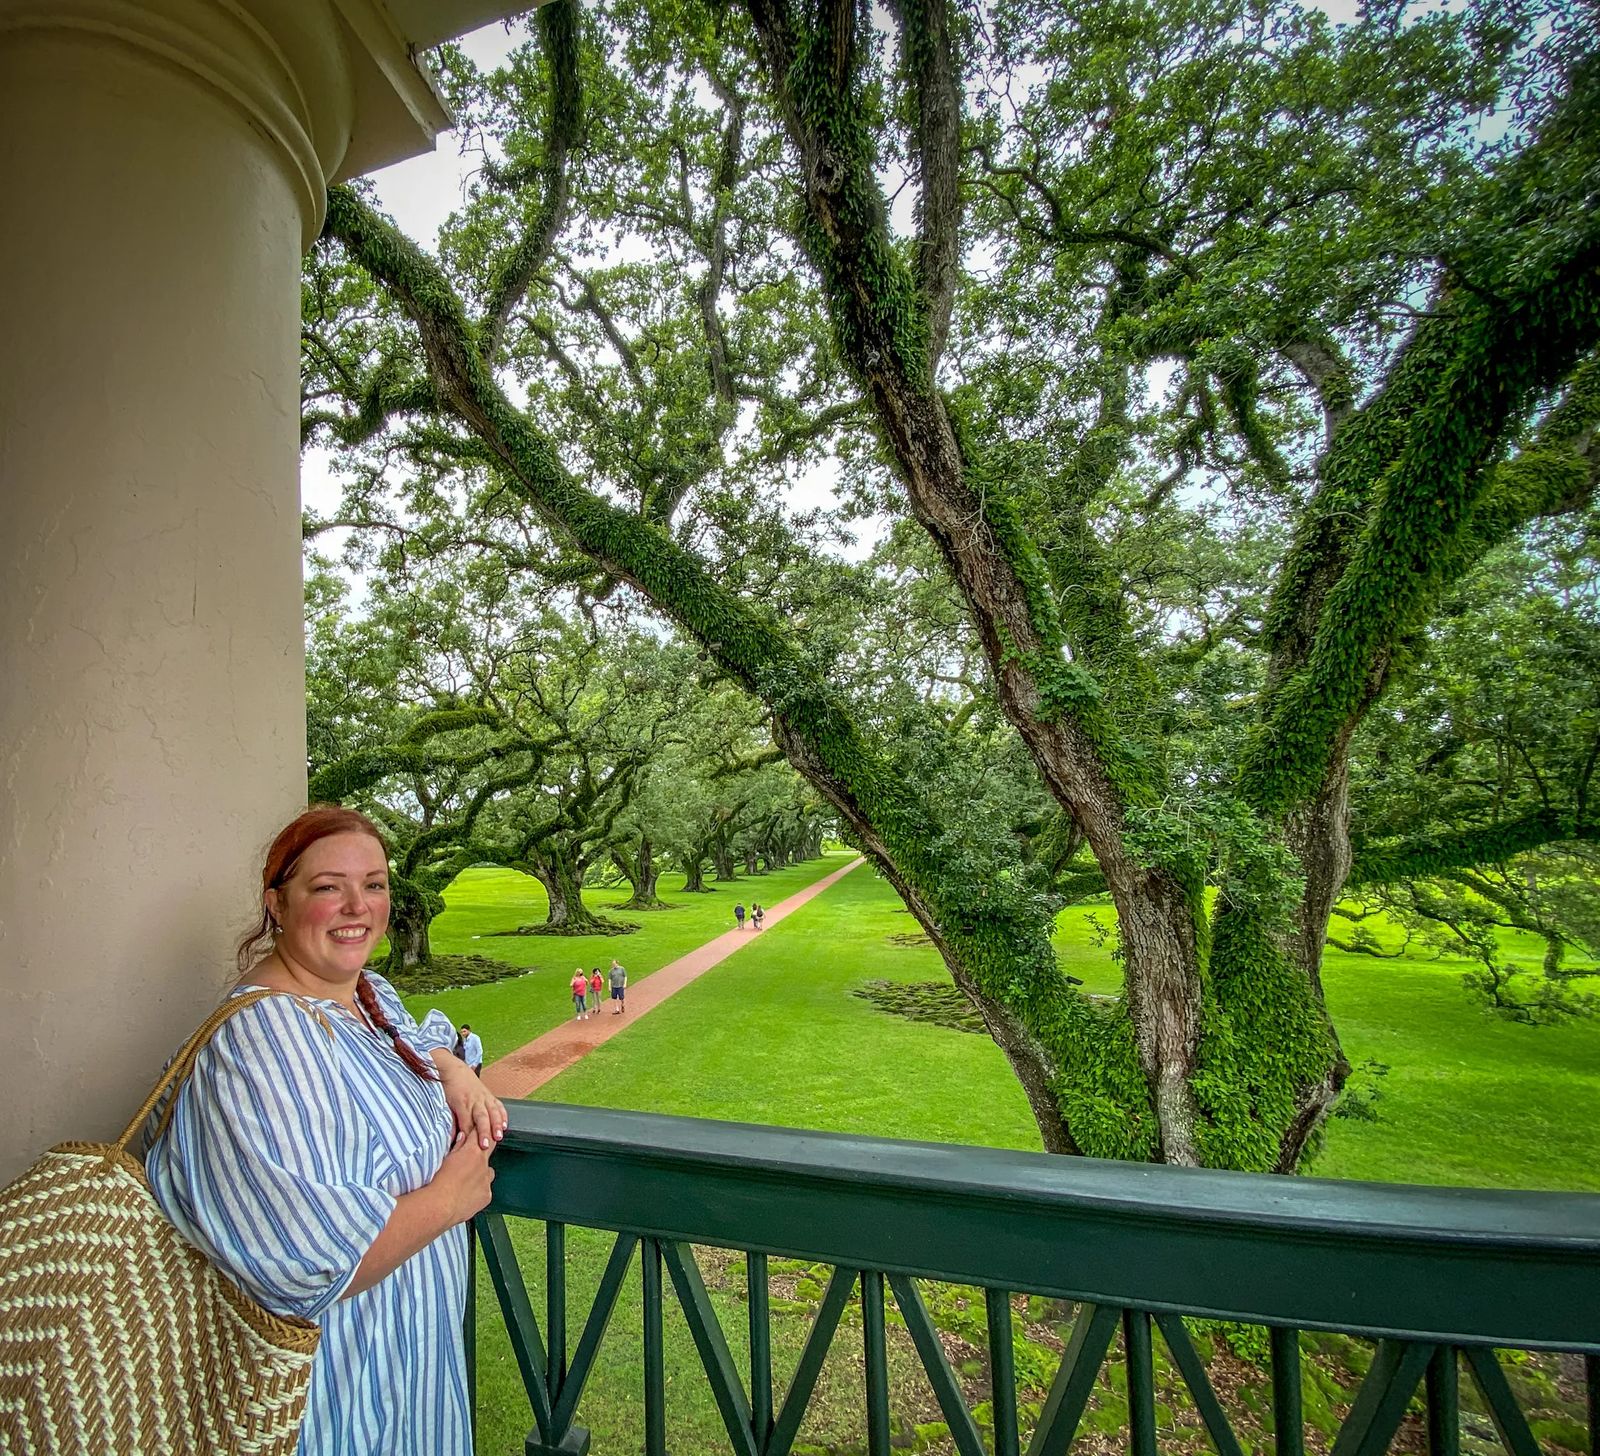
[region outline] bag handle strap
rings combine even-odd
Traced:
[[[171,1088],[174,1095],[167,1103],[151,1140],[155,1141],[164,1133],[172,1115],[177,1092],[192,1072],[197,1057],[223,1023],[235,1015],[267,998],[285,993],[261,990],[230,998],[219,1005],[184,1043],[111,1149],[116,1153],[124,1153],[164,1094]]]

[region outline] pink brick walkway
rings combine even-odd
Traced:
[[[603,1001],[601,1010],[582,1021],[571,1019],[484,1068],[484,1084],[502,1098],[525,1097],[756,937],[756,931],[731,929],[628,987],[625,1014],[613,1014],[609,1000]],[[865,862],[858,858],[766,910],[762,934]]]

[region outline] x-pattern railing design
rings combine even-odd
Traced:
[[[1540,1456],[1540,1447],[1495,1354],[1496,1345],[1581,1351],[1585,1360],[1591,1452],[1600,1426],[1600,1197],[1395,1188],[1139,1167],[521,1103],[497,1163],[496,1205],[478,1220],[478,1235],[535,1418],[528,1456],[582,1456],[590,1444],[577,1408],[634,1257],[642,1264],[645,1456],[665,1456],[664,1307],[671,1282],[735,1456],[788,1456],[849,1302],[859,1299],[869,1453],[890,1453],[887,1302],[892,1296],[960,1456],[1022,1456],[1012,1338],[1013,1292],[1076,1300],[1079,1314],[1026,1449],[1028,1456],[1065,1456],[1120,1330],[1132,1454],[1154,1456],[1157,1451],[1155,1336],[1157,1331],[1219,1456],[1245,1455],[1184,1323],[1185,1313],[1264,1324],[1269,1328],[1276,1456],[1304,1456],[1300,1330],[1339,1330],[1376,1337],[1375,1355],[1333,1446],[1332,1456],[1382,1456],[1420,1386],[1425,1393],[1429,1453],[1458,1456],[1461,1370],[1476,1386],[1509,1456]],[[981,1286],[986,1309],[991,1401],[987,1444],[918,1287],[919,1277]],[[807,1258],[833,1267],[790,1383],[774,1400],[768,1254]],[[693,1253],[693,1242],[745,1250],[749,1333],[748,1379],[739,1371]],[[618,1230],[599,1286],[568,1362],[566,1231],[569,1224]],[[512,1246],[506,1214],[545,1220],[545,1312],[541,1328]]]

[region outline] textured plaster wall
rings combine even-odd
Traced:
[[[0,36],[0,321],[0,1047],[0,1182],[56,1138],[110,1135],[176,1043],[229,984],[230,946],[249,913],[261,846],[304,799],[304,713],[297,471],[299,259],[306,226],[303,186],[275,143],[228,99],[184,69],[118,45],[47,30]]]

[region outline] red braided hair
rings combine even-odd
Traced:
[[[263,907],[259,923],[239,942],[235,955],[241,978],[270,953],[276,926],[265,904],[265,892],[278,889],[290,879],[308,847],[332,835],[351,832],[364,834],[377,841],[387,860],[389,850],[376,823],[358,811],[332,804],[315,804],[282,828],[270,845],[262,869]],[[437,1070],[404,1041],[382,1010],[373,985],[364,971],[357,981],[356,998],[373,1026],[391,1039],[398,1056],[418,1077],[439,1081]]]
[[[425,1080],[441,1081],[438,1071],[401,1037],[399,1030],[391,1024],[383,1012],[374,985],[364,970],[357,980],[356,994],[359,1003],[374,1027],[390,1038],[397,1054],[409,1069]]]

